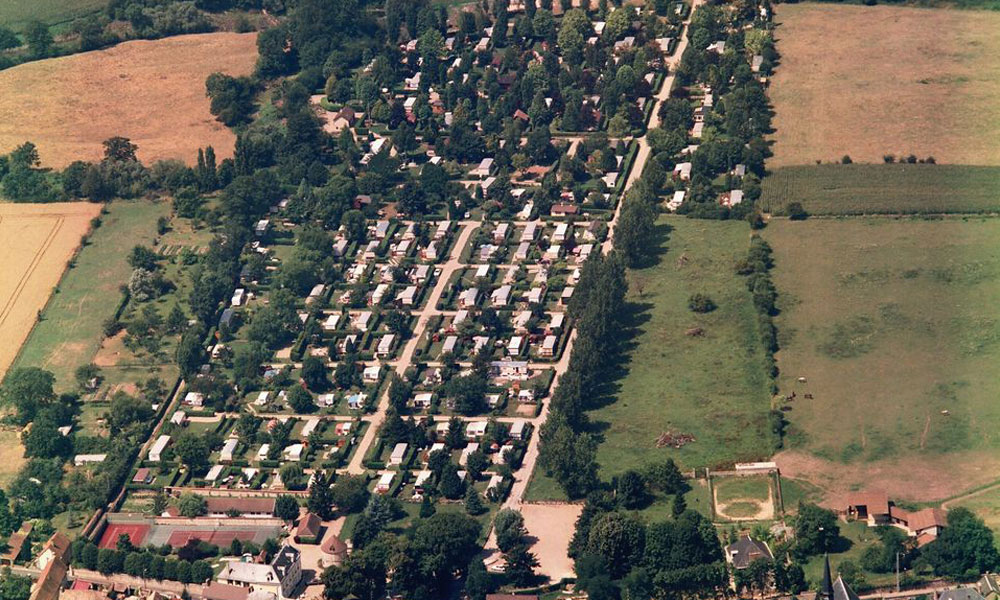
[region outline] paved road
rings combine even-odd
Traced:
[[[539,441],[538,428],[547,420],[549,405],[547,401],[538,416],[532,420],[535,430],[529,442],[522,466],[515,474],[515,481],[508,499],[504,502],[503,507],[519,510],[524,502],[524,495],[537,461],[539,452]],[[655,104],[646,131],[659,126],[660,120],[658,113],[661,103],[670,98],[675,80],[674,70],[687,46],[686,28],[691,18],[689,14],[684,31],[673,55],[667,60],[668,74],[655,98]],[[623,196],[640,177],[651,154],[650,147],[645,135],[637,139],[639,149],[623,190]],[[561,360],[556,364],[552,390],[556,388],[562,375],[567,369],[576,336],[574,329],[564,351]],[[608,236],[600,249],[606,254],[612,250],[614,232],[624,201],[620,200],[609,226]],[[491,531],[484,550],[484,559],[488,566],[500,559],[494,532]],[[693,0],[691,15],[696,7],[705,0]]]
[[[431,317],[441,313],[435,308],[449,283],[452,275],[457,271],[468,266],[460,261],[461,253],[473,233],[482,223],[475,221],[463,221],[459,223],[462,229],[453,247],[448,261],[439,266],[442,271],[423,309],[412,313],[418,319],[412,335],[395,363],[395,372],[402,376],[410,365],[416,349],[424,335],[428,323]],[[353,474],[364,474],[363,460],[375,438],[379,429],[385,418],[389,403],[388,384],[381,397],[376,412],[366,418],[369,425],[345,472]]]

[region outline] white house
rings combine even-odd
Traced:
[[[375,487],[375,492],[379,494],[383,494],[389,491],[396,473],[390,471],[386,471],[388,472],[382,473]]]
[[[171,439],[170,435],[160,435],[149,451],[148,460],[154,462],[159,462],[161,459],[161,455],[170,443]]]
[[[390,456],[388,465],[401,465],[406,455],[408,448],[408,444],[404,442],[399,442],[394,447]]]
[[[262,592],[269,592],[281,599],[287,598],[293,593],[301,578],[301,559],[299,550],[290,545],[284,545],[275,555],[269,564],[262,564],[240,560],[228,561],[215,579],[220,583],[249,588],[253,593]]]
[[[467,439],[472,440],[478,439],[484,436],[485,434],[488,423],[487,421],[472,421],[467,424],[465,433]]]
[[[232,462],[234,459],[234,452],[236,451],[238,444],[238,440],[235,438],[230,438],[225,443],[220,453],[220,460],[224,462]]]

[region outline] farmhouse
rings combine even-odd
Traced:
[[[890,513],[888,496],[884,491],[878,490],[854,492],[848,495],[846,511],[847,517],[867,521],[870,527],[890,524]]]
[[[735,543],[726,546],[726,559],[732,566],[736,570],[744,569],[750,566],[751,563],[757,560],[765,560],[769,562],[773,561],[773,555],[766,542],[755,540],[750,536],[745,534]]]

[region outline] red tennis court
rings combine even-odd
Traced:
[[[199,531],[183,530],[185,531],[175,531],[171,533],[168,539],[168,544],[175,548],[181,547],[187,544],[190,539],[196,539],[221,547],[229,546],[234,539],[240,539],[241,542],[252,541],[257,536],[257,531],[234,530]]]
[[[113,524],[109,523],[105,529],[98,544],[99,548],[115,548],[121,534],[127,534],[131,542],[134,546],[141,546],[145,539],[150,528],[149,524],[144,524],[138,523],[134,524],[122,523]]]

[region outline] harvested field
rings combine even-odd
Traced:
[[[102,140],[115,136],[126,136],[139,146],[138,156],[146,163],[160,159],[179,159],[193,165],[198,147],[213,146],[219,159],[232,156],[236,136],[210,114],[204,83],[208,74],[219,71],[234,75],[250,74],[256,58],[255,34],[214,33],[173,37],[155,41],[131,41],[108,49],[24,64],[0,73],[0,153],[6,153],[28,139],[37,145],[43,165],[60,168],[75,160],[99,160],[103,154]]]
[[[781,166],[763,180],[762,208],[767,212],[782,214],[789,203],[800,202],[809,214],[822,215],[899,214],[928,213],[969,213],[1000,212],[1000,167],[978,166],[910,164],[874,165],[868,164],[834,165]]]
[[[858,218],[843,220],[771,221],[764,236],[774,248],[774,279],[779,295],[779,384],[782,394],[795,397],[784,402],[790,424],[784,451],[775,458],[784,476],[803,479],[826,490],[828,500],[874,481],[898,501],[936,501],[995,480],[1000,463],[1000,370],[1000,322],[995,309],[1000,299],[1000,220],[991,218],[922,220],[916,219]]]
[[[37,204],[0,204],[0,245],[3,249],[4,260],[0,266],[0,338],[5,342],[0,348],[0,379],[5,374],[36,321],[38,313],[45,305],[63,273],[69,260],[80,245],[82,236],[89,231],[91,219],[100,213],[101,205],[88,203]]]
[[[776,9],[778,50],[782,58],[768,93],[776,109],[774,157],[767,162],[770,167],[839,160],[846,153],[856,162],[882,162],[883,154],[931,156],[947,164],[1000,165],[1000,62],[1000,14],[995,12],[805,3],[780,5]]]

